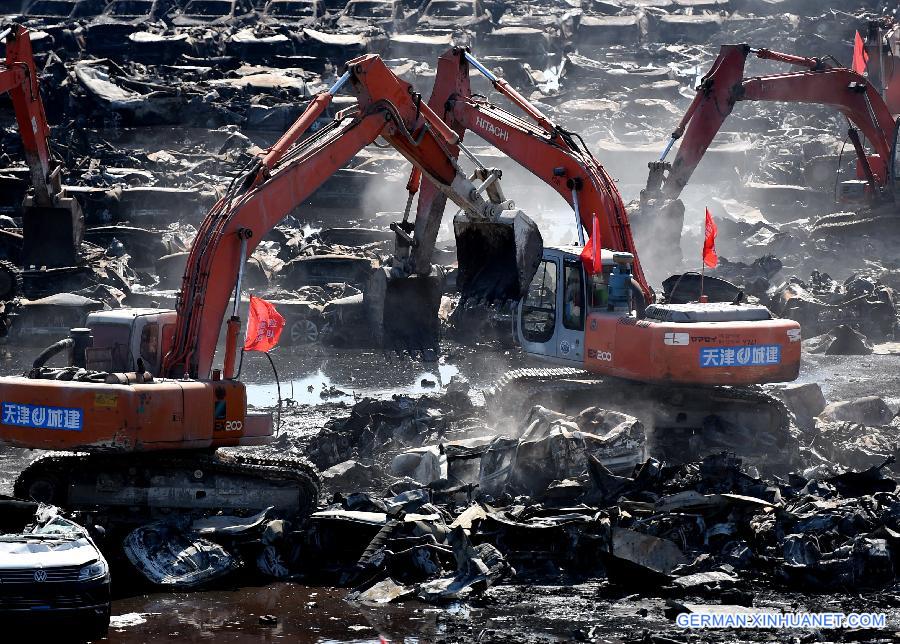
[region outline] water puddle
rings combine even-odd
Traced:
[[[356,379],[352,381],[331,377],[320,369],[310,374],[284,380],[280,385],[282,399],[291,399],[298,404],[315,405],[327,402],[340,402],[353,403],[355,398],[366,396],[381,397],[396,393],[414,396],[441,391],[453,376],[460,373],[459,367],[452,364],[436,364],[432,367],[420,367],[405,374],[394,372],[392,378],[388,378],[383,381],[376,377],[364,380]],[[270,407],[278,404],[278,387],[276,383],[271,382],[246,383],[249,404],[258,407]]]
[[[136,644],[151,641],[171,641],[194,642],[204,641],[249,643],[282,641],[302,643],[341,642],[415,642],[434,633],[438,615],[424,615],[414,606],[391,606],[374,609],[345,602],[346,590],[287,583],[276,583],[268,586],[183,593],[155,593],[120,599],[113,601],[113,625],[107,641],[122,644]]]

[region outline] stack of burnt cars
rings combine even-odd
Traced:
[[[662,66],[661,55],[647,49],[663,21],[680,23],[663,41],[700,42],[707,50],[710,25],[762,25],[763,0],[457,0],[30,0],[24,5],[0,0],[0,11],[7,22],[20,21],[32,28],[53,142],[64,162],[63,179],[85,214],[91,268],[45,292],[22,292],[15,275],[22,199],[28,180],[12,119],[8,119],[0,160],[0,214],[13,218],[0,223],[0,302],[24,300],[0,311],[0,333],[11,324],[10,336],[45,346],[93,309],[123,306],[171,305],[179,284],[184,254],[197,224],[241,166],[276,139],[298,117],[312,95],[331,84],[345,61],[364,53],[380,53],[396,73],[425,93],[432,85],[436,58],[454,44],[469,46],[480,59],[532,99],[561,123],[583,130],[591,145],[611,121],[619,133],[627,129],[634,110],[613,93],[646,92],[650,109],[662,103],[656,96],[679,101],[677,70]],[[327,305],[357,296],[392,245],[388,224],[397,218],[396,188],[401,190],[409,167],[399,158],[386,163],[372,157],[385,154],[367,149],[338,172],[296,213],[295,228],[255,259],[259,292],[284,303],[299,302],[287,336],[303,345],[335,331],[335,320],[353,316],[328,316]],[[304,226],[314,229],[367,228],[380,234],[360,244],[320,243]],[[491,161],[503,165],[511,195],[528,189],[515,165],[498,156]],[[344,94],[337,97],[316,128],[355,100]],[[364,196],[360,212],[349,212],[346,194]],[[600,106],[611,110],[610,121],[595,119]],[[491,88],[482,82],[475,90],[487,94]],[[439,260],[452,265],[452,253]],[[631,133],[645,137],[646,127]]]
[[[182,56],[207,58],[229,55],[243,62],[283,66],[301,66],[302,58],[324,58],[336,66],[361,53],[377,53],[394,57],[431,56],[455,43],[476,47],[482,54],[533,59],[552,53],[561,54],[574,35],[582,12],[579,2],[560,0],[529,3],[508,3],[484,0],[113,0],[34,0],[23,7],[17,2],[0,7],[4,20],[24,23],[34,30],[37,51],[53,51],[73,60],[84,55],[170,63]],[[162,48],[174,53],[161,58],[156,50]]]

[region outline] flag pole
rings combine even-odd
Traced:
[[[703,249],[701,255],[701,276],[700,293],[699,302],[704,302],[704,284],[706,261],[705,255],[706,245],[706,231],[707,229],[706,218],[704,218],[703,230],[704,244]]]
[[[699,301],[704,303],[704,288],[705,266],[705,261],[701,261],[701,275],[700,296]]]

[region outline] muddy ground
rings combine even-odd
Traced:
[[[279,641],[310,642],[370,642],[382,637],[390,641],[415,642],[519,641],[524,642],[565,641],[596,638],[611,642],[869,641],[900,638],[900,594],[890,590],[862,595],[805,595],[792,592],[773,592],[770,587],[747,590],[755,607],[790,607],[796,611],[886,612],[889,626],[887,632],[758,632],[704,631],[701,637],[682,631],[667,614],[666,598],[651,597],[601,581],[526,574],[490,589],[474,602],[440,608],[415,602],[373,607],[347,601],[347,589],[284,583],[242,585],[188,593],[145,593],[117,587],[109,642],[194,641],[240,642]],[[423,363],[379,353],[315,348],[303,351],[280,349],[274,354],[284,398],[293,397],[297,404],[284,408],[283,430],[300,439],[314,434],[330,416],[345,414],[355,395],[384,396],[438,391],[455,373],[467,377],[476,388],[489,385],[505,370],[531,364],[521,353],[449,345],[439,363]],[[828,400],[880,394],[895,410],[900,403],[900,361],[896,355],[865,356],[804,355],[801,382],[819,382]],[[267,363],[250,360],[244,366],[252,405],[269,408],[278,397]],[[37,454],[5,447],[0,453],[0,492],[9,492],[16,472]],[[18,373],[28,356],[16,353],[3,364],[3,374]],[[731,603],[719,596],[678,599],[698,603]],[[328,385],[346,393],[324,401],[320,393]],[[435,388],[421,385],[424,378],[438,382]]]

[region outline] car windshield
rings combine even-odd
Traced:
[[[45,524],[37,526],[32,530],[31,534],[34,535],[70,538],[77,538],[83,535],[82,529],[76,524],[62,517],[56,516]]]
[[[270,4],[267,13],[274,16],[297,17],[310,17],[314,16],[315,3],[301,2],[275,2]]]
[[[110,15],[125,17],[150,15],[152,6],[152,2],[147,2],[136,0],[115,0],[111,5],[109,11]]]
[[[40,0],[31,5],[26,12],[26,15],[35,16],[46,16],[65,17],[71,14],[76,3],[56,0]]]
[[[474,14],[473,4],[464,2],[448,1],[438,1],[436,2],[431,2],[426,10],[425,15],[430,17],[443,18],[466,17]]]
[[[232,3],[225,0],[194,0],[187,4],[184,10],[184,15],[195,16],[225,16],[231,13]]]
[[[352,2],[347,6],[346,13],[349,16],[364,18],[390,18],[392,15],[393,5],[388,2],[364,1],[360,2]]]
[[[9,542],[24,541],[36,539],[49,540],[74,540],[85,536],[83,529],[73,522],[60,516],[52,516],[42,523],[40,519],[37,523],[26,527],[24,531],[19,533],[8,533],[0,535],[0,541]]]

